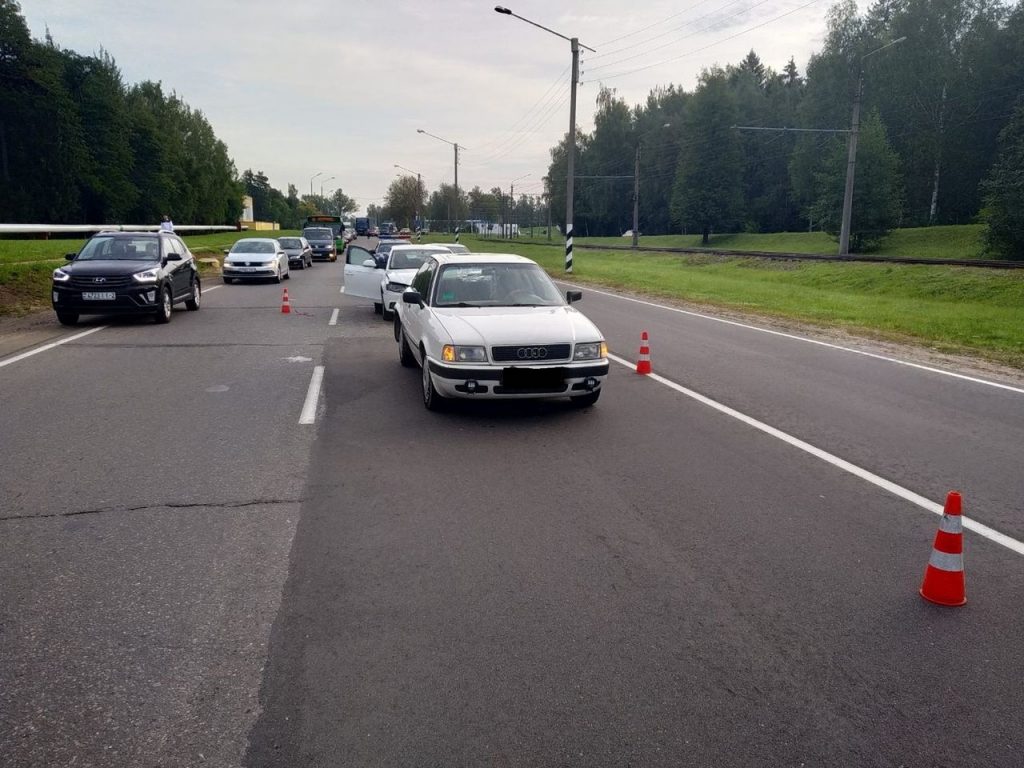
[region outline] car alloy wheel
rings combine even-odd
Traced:
[[[155,316],[155,322],[159,324],[165,324],[170,322],[173,309],[173,302],[170,287],[165,287],[162,292],[160,305]]]
[[[444,398],[438,393],[433,383],[429,367],[429,361],[424,351],[422,358],[422,381],[423,399],[424,405],[428,410],[437,412],[443,409],[443,402]]]
[[[192,296],[185,302],[186,308],[190,311],[195,311],[199,310],[201,302],[201,287],[199,282],[197,279],[193,279],[192,286]]]

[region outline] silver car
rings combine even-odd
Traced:
[[[296,237],[284,237],[278,238],[278,241],[288,257],[289,267],[294,266],[300,269],[304,269],[312,266],[312,249],[308,241],[303,237]]]

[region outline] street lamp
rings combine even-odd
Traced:
[[[414,225],[418,232],[420,228],[419,220],[420,216],[419,207],[422,205],[423,195],[421,175],[418,171],[414,171],[398,164],[393,164],[395,168],[405,171],[411,174],[415,174],[417,179],[417,200]]]
[[[864,60],[871,56],[908,39],[904,35],[868,53],[861,57],[857,86],[854,99],[851,131],[848,140],[848,164],[845,185],[840,237],[839,256],[848,256],[852,213],[852,203],[860,120],[860,107],[863,90],[864,68]]]
[[[494,8],[497,13],[514,17],[570,42],[572,64],[569,136],[567,159],[566,229],[565,234],[565,271],[571,274],[573,270],[573,208],[574,186],[576,107],[576,91],[579,75],[579,47],[597,53],[593,48],[580,44],[577,37],[569,38],[542,25],[518,15],[502,5]]]
[[[335,175],[321,181],[321,197],[325,196],[324,195],[323,188],[324,190],[324,185],[331,180],[336,179]]]
[[[458,184],[458,170],[459,144],[440,137],[421,129],[417,129],[417,133],[426,135],[448,144],[454,147],[454,179],[455,193],[456,217],[458,214],[459,189]],[[459,228],[457,224],[455,234],[455,242],[459,242]]]
[[[313,183],[314,179],[322,175],[324,172],[319,172],[312,176],[310,180],[310,196],[312,197],[314,193],[313,187]]]
[[[515,208],[514,195],[514,183],[528,177],[532,174],[528,173],[514,179],[510,183],[510,192],[508,208],[509,214],[509,226],[508,237],[510,240],[513,236],[513,220]]]
[[[632,241],[632,248],[638,248],[639,214],[639,189],[640,159],[641,147],[643,140],[651,134],[658,130],[662,130],[671,126],[671,123],[667,122],[658,129],[654,129],[646,133],[642,136],[638,138],[635,154],[634,187],[633,216]]]

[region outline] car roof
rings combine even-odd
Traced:
[[[139,232],[128,231],[102,230],[93,235],[93,237],[103,236],[104,237],[158,237],[161,235],[167,235],[174,234],[167,232],[145,231],[137,231]]]
[[[537,264],[531,259],[513,254],[480,253],[456,254],[447,251],[443,251],[437,254],[437,259],[440,264],[499,264],[503,263],[516,264]]]
[[[430,244],[411,244],[401,239],[401,245],[397,245],[391,250],[424,250],[441,253],[451,253],[441,246]]]

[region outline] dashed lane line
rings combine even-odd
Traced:
[[[325,369],[322,365],[313,367],[314,368],[303,407],[298,422],[301,426],[315,423],[316,412]]]
[[[328,325],[331,326],[336,326],[337,324],[338,317],[340,310],[339,308],[334,308],[331,315]]]

